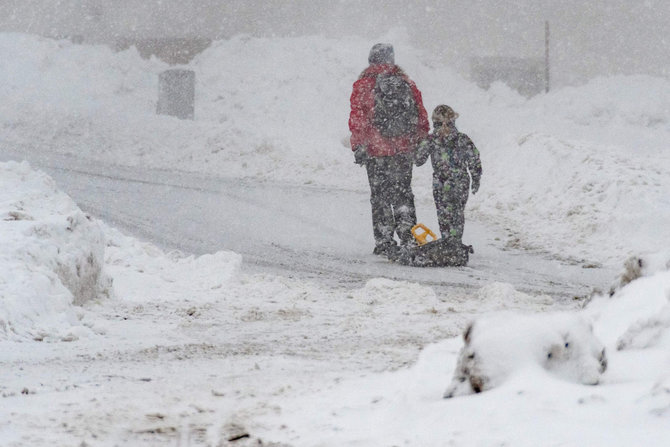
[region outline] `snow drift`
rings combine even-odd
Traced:
[[[0,162],[0,224],[3,236],[0,245],[0,337],[12,339],[70,339],[88,331],[79,325],[74,307],[102,295],[108,295],[111,291],[111,282],[103,273],[105,237],[98,223],[82,212],[70,198],[57,189],[53,181],[43,173],[32,171],[28,163]]]
[[[105,268],[109,275],[115,278],[114,285],[115,294],[130,302],[137,301],[143,302],[153,297],[162,302],[181,300],[188,296],[197,305],[197,297],[210,294],[214,291],[225,292],[237,284],[241,272],[242,256],[228,250],[200,256],[186,255],[180,252],[164,252],[156,246],[125,235],[116,229],[103,225],[106,238]],[[138,289],[143,290],[144,295],[136,296],[134,291]]]

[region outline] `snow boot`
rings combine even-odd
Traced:
[[[395,257],[399,250],[399,248],[395,241],[388,241],[390,242],[379,243],[374,247],[373,254],[376,255],[385,256],[390,258]]]

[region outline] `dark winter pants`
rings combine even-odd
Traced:
[[[373,232],[376,245],[380,245],[388,243],[394,243],[394,232],[398,234],[401,243],[408,243],[414,240],[410,230],[416,223],[416,213],[413,194],[411,189],[412,173],[412,161],[410,156],[405,153],[393,156],[385,157],[371,157],[366,164],[367,171],[371,192],[371,199]]]
[[[465,219],[464,212],[469,193],[469,178],[467,183],[463,182],[455,182],[443,181],[434,177],[433,182],[433,193],[437,211],[438,222],[442,238],[455,238],[461,241],[463,235]]]

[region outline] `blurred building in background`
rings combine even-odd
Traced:
[[[471,59],[470,79],[483,89],[487,89],[495,82],[503,82],[513,89],[525,96],[530,97],[543,92],[547,89],[547,80],[545,77],[545,60],[541,58],[498,57],[476,57]]]
[[[670,0],[560,0],[274,0],[0,0],[0,31],[28,32],[58,38],[66,37],[78,43],[105,43],[119,50],[134,44],[144,56],[154,54],[173,63],[184,63],[216,39],[224,39],[240,33],[264,37],[318,34],[336,38],[354,35],[369,38],[372,43],[391,29],[404,28],[415,47],[426,51],[429,56],[449,64],[466,76],[473,72],[471,62],[483,58],[518,58],[524,60],[544,57],[544,21],[551,23],[550,55],[552,84],[557,86],[577,84],[597,76],[644,73],[659,76],[670,76]]]

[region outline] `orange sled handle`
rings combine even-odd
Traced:
[[[436,235],[428,228],[424,224],[420,223],[412,227],[411,231],[414,237],[419,245],[424,245],[429,242],[437,240]],[[428,240],[429,236],[432,239]]]

